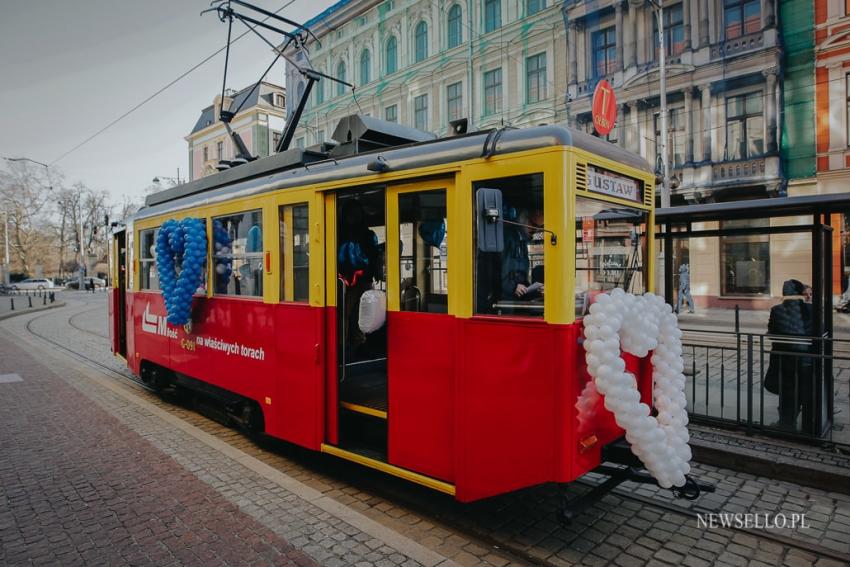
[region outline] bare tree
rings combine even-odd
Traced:
[[[7,211],[9,223],[9,245],[14,254],[20,271],[28,274],[37,262],[49,255],[52,239],[49,228],[49,209],[47,205],[51,196],[51,183],[47,172],[42,168],[28,162],[14,162],[9,165],[8,171],[0,172],[0,196]]]

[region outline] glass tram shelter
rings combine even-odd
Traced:
[[[832,220],[850,209],[850,194],[840,194],[763,199],[656,209],[657,288],[671,305],[677,305],[680,273],[688,272],[697,315],[679,314],[684,333],[689,405],[692,420],[814,441],[828,441],[850,435],[847,393],[845,368],[850,367],[850,336],[837,338],[833,304],[835,294],[847,291],[840,279],[833,276],[842,272]],[[782,292],[784,282],[795,281],[811,287],[795,306],[804,313],[806,333],[792,338],[769,334],[768,327],[772,307],[792,299]],[[767,380],[773,365],[783,365],[778,387]],[[791,421],[789,405],[796,410]],[[840,320],[839,335],[845,327]]]

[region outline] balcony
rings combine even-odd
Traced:
[[[780,164],[778,155],[766,155],[743,160],[691,163],[673,169],[672,173],[681,179],[681,184],[675,193],[683,195],[688,201],[700,201],[708,196],[713,190],[743,186],[765,185],[769,187],[775,185],[780,179]]]
[[[759,31],[715,44],[711,46],[711,59],[716,60],[764,48],[765,46],[765,35],[764,31]]]

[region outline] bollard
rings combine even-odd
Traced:
[[[28,305],[31,309],[32,305],[32,297],[28,294],[27,293]]]
[[[53,303],[55,302],[55,292],[50,292],[50,302]]]
[[[11,297],[10,299],[11,305],[11,309],[9,310],[13,311],[15,310],[14,299],[14,297]]]
[[[47,296],[45,295],[43,295],[43,305],[47,305]]]

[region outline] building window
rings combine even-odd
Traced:
[[[770,238],[768,234],[750,235],[726,236],[721,237],[721,268],[723,272],[721,291],[723,295],[761,295],[770,293]],[[721,220],[721,229],[738,228],[767,228],[771,225],[769,219]]]
[[[762,92],[745,94],[726,98],[726,158],[730,160],[746,159],[764,154],[764,119],[762,109]]]
[[[397,70],[397,41],[394,36],[390,37],[386,45],[386,62],[385,66],[387,74],[395,73]]]
[[[547,99],[546,78],[546,52],[526,58],[526,99],[529,104],[541,101]]]
[[[223,141],[218,141],[216,145],[217,151],[217,158],[220,162],[224,157],[224,146]]]
[[[462,43],[462,13],[460,5],[454,4],[450,9],[448,13],[448,48],[450,49],[459,45]]]
[[[280,206],[279,213],[281,278],[280,279],[280,297],[282,301],[297,302],[309,302],[309,231],[308,204],[304,204]]]
[[[305,147],[305,139],[302,135],[302,137],[298,137],[296,140],[296,146],[300,149],[304,149]]]
[[[614,26],[594,32],[592,36],[592,41],[593,69],[596,77],[601,77],[606,76],[616,71],[617,62],[616,45],[616,28]]]
[[[360,63],[360,80],[362,86],[370,82],[370,74],[371,58],[369,50],[365,49],[361,52]]]
[[[282,108],[285,106],[285,98],[283,94],[279,93],[275,93],[273,99],[273,105]]]
[[[279,132],[273,131],[272,134],[272,152],[276,151],[280,143],[281,137],[281,133]]]
[[[317,137],[316,139],[318,144],[324,143],[325,141],[325,130],[321,129],[317,131]]]
[[[665,35],[664,38],[666,57],[675,57],[681,55],[684,51],[685,41],[683,19],[683,7],[681,3],[676,5],[664,8],[663,14]],[[657,23],[657,19],[653,17],[653,37],[657,38],[658,30]],[[655,59],[659,59],[659,53],[657,43],[655,39]]]
[[[342,96],[345,92],[345,86],[342,82],[346,82],[346,67],[344,62],[340,61],[337,68],[336,78],[341,82],[337,82],[337,96]]]
[[[495,30],[501,27],[501,0],[484,0],[484,15],[485,19],[484,26],[484,32],[487,33]]]
[[[487,116],[502,112],[502,71],[500,67],[484,73],[484,115]]]
[[[208,146],[204,146],[203,149],[203,161],[204,163],[208,161],[209,157],[209,150]]]
[[[213,255],[215,280],[214,293],[218,295],[229,295],[262,297],[263,267],[263,223],[261,210],[251,211],[213,218]]]
[[[448,118],[450,121],[460,119],[463,111],[462,106],[462,82],[457,82],[447,86],[447,108]]]
[[[473,196],[479,188],[498,189],[502,195],[503,220],[518,224],[503,223],[503,252],[481,252],[477,241],[485,236],[477,234],[477,228],[484,225],[477,223],[473,245],[475,262],[474,266],[475,314],[543,317],[544,311],[544,248],[548,238],[542,230],[544,226],[544,176],[540,173],[513,177],[476,181],[473,185]],[[476,211],[477,216],[484,211]]]
[[[420,62],[427,58],[428,54],[428,34],[427,25],[423,20],[416,25],[414,37],[415,39],[415,62]]]
[[[384,109],[384,118],[387,122],[398,123],[398,108],[396,104],[388,106]]]
[[[736,38],[746,34],[754,33],[759,31],[761,27],[761,19],[760,8],[761,0],[725,0],[724,5],[724,19],[725,37],[727,40]]]
[[[314,85],[314,90],[316,94],[316,104],[319,105],[324,102],[324,81],[317,81]]]
[[[686,117],[684,107],[672,108],[668,110],[668,127],[669,131],[668,146],[668,155],[672,155],[671,167],[680,167],[684,164],[685,158],[685,130],[684,126]],[[659,162],[660,158],[661,140],[660,113],[654,113],[655,131],[656,162]]]
[[[428,94],[423,94],[414,98],[414,124],[415,128],[424,131],[426,131],[428,127]]]
[[[530,16],[535,14],[540,11],[546,8],[546,4],[545,0],[526,0],[526,16]]]
[[[159,232],[159,228],[156,228],[139,231],[139,256],[140,278],[139,288],[142,290],[150,290],[154,291],[160,289],[158,272],[156,265],[156,240]]]

